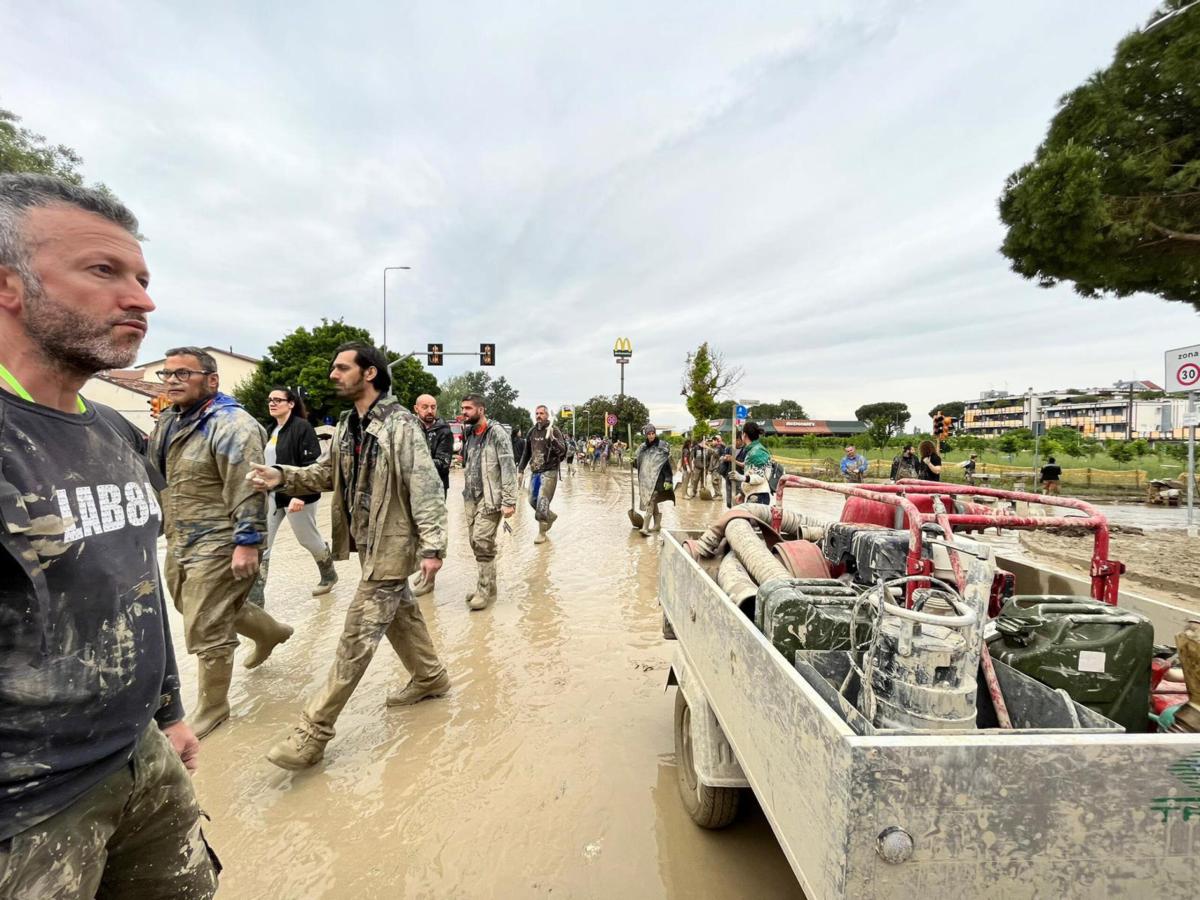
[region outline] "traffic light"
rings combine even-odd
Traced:
[[[443,365],[443,345],[440,343],[429,343],[427,346],[427,361],[429,366],[439,366]]]
[[[956,418],[949,416],[945,418],[943,437],[949,437],[954,433]]]
[[[495,343],[480,343],[480,364],[483,366],[495,366]]]
[[[938,437],[942,436],[944,431],[945,419],[939,410],[933,419],[933,436]]]

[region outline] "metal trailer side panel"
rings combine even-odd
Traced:
[[[660,559],[659,599],[673,627],[690,672],[704,692],[806,894],[813,899],[845,897],[852,759],[844,743],[852,732],[784,660],[685,551],[673,535],[667,533]]]
[[[1180,898],[1197,896],[1195,880],[1200,849],[1200,740],[1193,736],[1088,735],[1087,736],[947,737],[934,742],[920,737],[854,738],[851,801],[852,836],[849,854],[848,897],[930,898],[937,891],[944,897],[991,896],[1008,898]],[[892,866],[875,852],[878,834],[890,825],[904,828],[915,841],[911,860]]]

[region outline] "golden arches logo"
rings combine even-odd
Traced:
[[[632,346],[629,338],[618,338],[614,344],[613,355],[619,358],[629,358],[632,354]]]

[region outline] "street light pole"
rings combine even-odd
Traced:
[[[385,348],[387,345],[387,309],[386,305],[387,293],[387,272],[395,270],[410,270],[411,266],[389,266],[384,268],[383,273],[383,328],[382,343]]]

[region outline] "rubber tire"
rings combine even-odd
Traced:
[[[696,825],[708,829],[720,829],[729,825],[736,819],[741,797],[741,788],[710,787],[699,784],[694,766],[691,748],[690,723],[690,710],[682,689],[678,689],[674,709],[674,725],[677,780],[680,794],[685,810]]]

